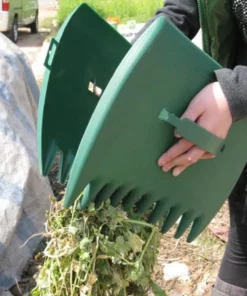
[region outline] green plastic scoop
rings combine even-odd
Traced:
[[[192,225],[188,241],[192,241],[208,224],[223,204],[234,186],[246,162],[247,139],[246,134],[247,126],[245,121],[234,124],[225,142],[187,119],[179,119],[191,100],[204,86],[215,80],[214,71],[221,67],[194,45],[167,20],[163,16],[157,19],[131,48],[116,32],[94,13],[87,5],[83,4],[70,17],[60,32],[55,54],[42,89],[39,117],[39,150],[42,172],[47,174],[58,149],[64,146],[76,156],[74,160],[67,158],[68,167],[73,162],[64,202],[65,207],[69,207],[84,192],[80,205],[82,209],[94,200],[98,206],[109,197],[115,206],[122,202],[126,209],[137,205],[137,210],[144,212],[153,208],[150,220],[153,224],[165,216],[165,222],[161,230],[165,233],[182,216],[176,235],[177,239]],[[217,155],[215,159],[200,162],[190,167],[179,177],[175,178],[169,173],[163,173],[157,164],[158,157],[176,141],[173,134],[175,126],[179,130],[179,134],[205,150]],[[110,35],[113,43],[108,43],[104,49],[105,59],[97,59],[97,67],[91,76],[87,75],[92,64],[84,62],[102,52],[102,47]],[[100,100],[96,95],[88,94],[88,84],[92,79],[97,82],[92,92],[98,87],[104,90]],[[84,34],[86,14],[91,16],[86,27],[88,34]],[[93,49],[87,45],[99,39],[103,38]],[[79,35],[83,37],[84,42],[73,42]],[[72,147],[72,134],[77,144]],[[83,47],[88,49],[92,50],[90,55]],[[105,79],[103,84],[98,78]],[[113,53],[110,57],[109,47]],[[69,37],[72,42],[67,44]],[[91,106],[90,97],[94,103]]]
[[[72,164],[82,137],[93,112],[100,98],[93,92],[96,86],[103,90],[105,89],[114,72],[131,46],[120,34],[101,18],[89,7],[85,3],[76,9],[63,25],[56,38],[51,41],[47,56],[45,63],[45,67],[47,68],[42,86],[39,108],[38,129],[38,148],[40,168],[43,175],[48,175],[56,155],[60,151],[59,178],[60,182],[64,183],[67,178]]]

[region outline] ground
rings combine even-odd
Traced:
[[[222,230],[228,229],[229,224],[227,203],[225,204],[217,216],[212,222],[207,230],[195,241],[191,244],[185,243],[185,237],[179,240],[173,238],[174,229],[167,234],[163,236],[158,259],[158,263],[155,270],[154,278],[159,284],[166,291],[169,296],[209,296],[211,288],[215,280],[222,256],[224,251],[225,243],[210,230],[213,230],[221,238]],[[48,34],[44,29],[39,34],[33,35],[23,29],[20,34],[20,39],[18,44],[28,56],[35,75],[40,86],[44,71],[43,62],[47,48],[46,46],[42,47]],[[177,262],[184,263],[188,266],[191,273],[191,279],[185,282],[177,280],[167,282],[164,280],[163,269],[164,265],[173,262]],[[26,296],[34,284],[32,277],[41,261],[37,260],[32,260],[25,270],[23,278],[21,282],[11,290],[12,294],[16,296],[24,295]],[[55,15],[56,11],[50,4],[49,0],[40,0],[43,2],[40,10],[41,22],[43,18],[52,17]],[[56,168],[54,168],[50,177],[55,196],[62,197],[64,188],[56,183]],[[199,34],[196,39],[196,43],[201,47],[201,39]],[[223,239],[227,236],[223,230]]]
[[[167,234],[163,236],[160,249],[160,253],[158,258],[158,262],[155,273],[155,278],[163,289],[167,292],[168,296],[210,296],[211,288],[215,281],[223,254],[224,253],[225,243],[215,236],[209,228],[214,227],[224,228],[228,229],[229,223],[228,205],[226,203],[207,229],[191,244],[186,243],[185,238],[186,236],[179,240],[175,240],[172,236],[174,233],[174,228]],[[163,278],[163,268],[164,264],[172,263],[173,262],[177,262],[184,263],[188,266],[191,273],[191,279],[185,282],[177,280],[165,282]]]
[[[40,5],[39,17],[40,23],[41,28],[39,34],[30,34],[30,29],[20,29],[19,35],[18,46],[24,51],[28,58],[32,67],[35,76],[40,86],[42,79],[44,71],[43,64],[46,52],[48,48],[48,44],[46,41],[47,36],[53,28],[44,28],[41,26],[46,25],[47,21],[52,20],[56,15],[56,8],[52,4],[52,0],[39,0],[44,5]]]

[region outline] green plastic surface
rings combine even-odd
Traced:
[[[41,91],[38,119],[38,149],[41,172],[44,175],[48,175],[55,157],[60,151],[59,178],[62,183],[65,182],[72,164],[82,137],[93,112],[100,98],[89,91],[89,83],[91,82],[104,90],[119,64],[131,46],[117,31],[100,17],[87,5],[83,4],[70,15],[61,29],[57,37],[51,41],[47,57],[45,63],[47,69],[45,75]]]
[[[247,131],[247,121],[242,121],[233,125],[225,142],[193,123],[179,119],[192,99],[202,88],[215,79],[214,71],[221,67],[193,44],[168,21],[163,17],[159,17],[126,53],[113,75],[97,105],[91,117],[88,115],[82,123],[82,127],[76,126],[83,135],[72,167],[64,201],[65,208],[73,205],[76,198],[83,194],[79,207],[84,208],[93,200],[98,206],[106,199],[111,198],[112,204],[117,205],[122,201],[126,209],[136,205],[138,210],[144,212],[155,206],[149,220],[153,223],[166,216],[162,231],[167,231],[182,216],[176,235],[178,239],[191,224],[192,226],[188,239],[191,242],[208,224],[223,204],[236,182],[246,162],[247,140],[245,136]],[[69,52],[75,54],[76,66],[82,71],[69,72],[71,79],[53,86],[53,81],[50,86],[54,91],[53,96],[44,90],[43,100],[60,101],[55,89],[61,94],[68,86],[71,92],[70,99],[63,104],[68,113],[56,117],[56,128],[46,122],[46,112],[51,112],[48,107],[40,115],[44,125],[41,126],[40,141],[47,142],[46,131],[49,127],[55,131],[59,128],[59,137],[70,147],[70,138],[63,122],[74,121],[74,114],[81,114],[88,101],[78,92],[74,92],[70,85],[72,78],[76,80],[73,88],[78,89],[83,76],[77,80],[78,73],[85,73],[85,62],[83,53],[75,50],[76,44],[68,43]],[[157,162],[161,154],[177,141],[174,137],[174,127],[178,124],[185,135],[203,148],[218,155],[215,159],[199,162],[189,168],[180,176],[176,178],[170,173],[165,173],[158,167]],[[70,56],[64,54],[60,64],[56,66],[58,73],[68,71],[67,60]],[[76,105],[81,110],[70,109],[70,104],[81,100],[81,105]],[[73,33],[76,37],[80,32],[78,23]],[[46,154],[39,154],[45,159],[44,164],[49,159]],[[94,33],[101,30],[95,23]],[[54,68],[55,55],[51,69],[52,77]],[[56,53],[62,49],[60,40]],[[72,135],[74,130],[72,125],[69,129]],[[67,40],[67,32],[61,39]],[[102,49],[98,47],[93,54]],[[82,83],[81,87],[88,88]],[[85,9],[83,4],[80,9]],[[87,120],[88,124],[84,133]],[[101,71],[104,65],[100,65]]]

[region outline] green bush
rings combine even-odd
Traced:
[[[84,2],[85,2],[89,5],[100,14],[103,18],[112,17],[118,17],[122,24],[128,20],[133,19],[139,22],[144,22],[153,16],[158,8],[162,7],[164,0],[89,0],[85,1],[81,0],[60,0],[60,4],[58,14],[58,21],[60,25],[61,25],[69,14],[79,5]]]

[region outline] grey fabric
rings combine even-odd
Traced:
[[[224,69],[216,71],[216,75],[219,82],[228,101],[233,119],[234,122],[243,119],[247,117],[247,66],[237,66],[234,70]]]
[[[0,33],[0,146],[1,150],[0,157],[0,264],[0,295],[4,295],[4,290],[9,288],[19,280],[22,271],[28,260],[32,255],[40,241],[41,236],[35,237],[31,239],[22,247],[21,246],[32,236],[45,230],[44,224],[46,220],[45,215],[46,210],[49,209],[49,197],[52,193],[48,180],[40,176],[37,157],[36,136],[37,111],[39,94],[39,90],[27,59],[21,50],[4,36]]]
[[[247,289],[243,289],[233,285],[231,285],[223,281],[219,278],[218,277],[216,283],[212,291],[211,296],[247,296]]]
[[[214,288],[213,287],[211,294],[211,296],[225,296],[225,294],[222,294],[224,293],[218,291]]]

